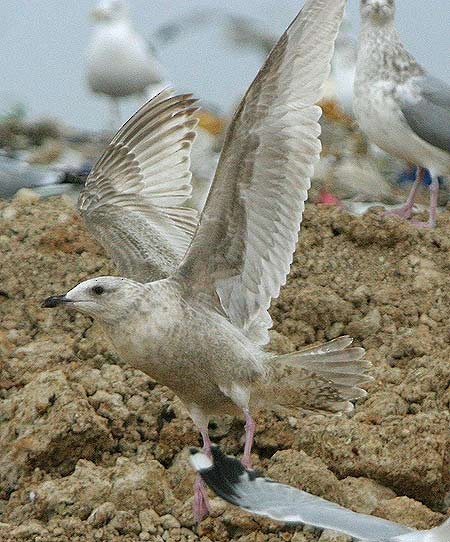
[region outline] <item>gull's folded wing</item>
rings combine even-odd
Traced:
[[[450,538],[450,519],[439,527],[428,531],[417,531],[396,523],[372,516],[357,513],[326,500],[290,486],[278,483],[270,479],[258,476],[254,471],[245,469],[237,459],[224,455],[216,445],[212,447],[212,461],[203,453],[195,449],[191,450],[191,461],[209,487],[218,495],[229,502],[252,513],[287,523],[300,523],[324,529],[332,529],[361,540],[373,542],[448,542]]]
[[[196,212],[182,206],[191,194],[190,151],[195,135],[196,119],[193,115],[196,110],[191,95],[174,96],[168,88],[150,100],[121,128],[93,169],[80,196],[78,205],[89,230],[103,245],[123,276],[142,282],[147,282],[164,278],[174,271],[186,252],[197,224]]]
[[[315,105],[323,96],[324,85],[329,75],[335,39],[342,19],[345,0],[307,0],[302,10],[275,47],[239,106],[228,132],[214,181],[197,232],[177,277],[185,283],[192,295],[202,295],[204,300],[208,299],[238,328],[249,338],[259,344],[266,344],[271,321],[268,310],[272,298],[278,295],[289,271],[297,241],[300,224],[314,166],[320,155],[320,108]]]
[[[423,139],[436,147],[448,152],[450,152],[450,87],[439,80],[430,76],[426,75],[418,78],[415,82],[419,94],[418,98],[414,97],[403,98],[401,108],[406,120],[413,131]]]

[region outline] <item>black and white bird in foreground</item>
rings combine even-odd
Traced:
[[[115,132],[120,125],[120,100],[124,98],[134,96],[146,98],[161,89],[164,77],[164,70],[151,52],[149,46],[133,27],[130,17],[128,5],[124,0],[101,0],[92,12],[92,17],[94,21],[94,29],[87,53],[87,74],[89,87],[94,93],[108,96],[111,102],[111,122]],[[152,94],[151,87],[155,90]]]
[[[366,394],[360,385],[369,380],[363,348],[351,348],[352,339],[345,337],[281,357],[264,351],[272,321],[268,311],[272,297],[278,296],[291,264],[314,166],[320,155],[319,101],[329,72],[334,43],[343,14],[345,0],[307,0],[303,9],[279,41],[240,104],[226,136],[216,174],[196,232],[194,211],[182,207],[190,193],[189,153],[193,138],[193,103],[188,96],[171,97],[163,92],[148,103],[119,131],[91,173],[80,196],[79,208],[90,230],[105,247],[118,267],[121,277],[99,277],[82,282],[64,295],[49,297],[43,306],[73,308],[96,319],[122,358],[180,396],[201,434],[207,453],[211,447],[207,425],[212,414],[242,414],[246,422],[244,461],[249,466],[255,425],[250,412],[275,406],[333,413],[352,410],[352,401]],[[194,510],[197,521],[207,512],[206,492],[199,477],[195,490]]]
[[[196,449],[191,449],[191,463],[208,486],[221,498],[251,513],[286,523],[303,524],[323,529],[333,530],[366,542],[450,542],[450,519],[440,526],[430,530],[419,531],[378,517],[357,513],[324,499],[295,488],[258,475],[255,471],[246,469],[239,460],[223,454],[217,446],[211,446],[212,457]]]
[[[450,87],[427,73],[405,48],[395,26],[395,0],[362,0],[360,5],[362,22],[359,40],[353,106],[358,123],[371,141],[387,152],[418,167],[417,177],[406,204],[394,213],[404,218],[411,218],[415,197],[424,175],[424,168],[430,170],[431,176],[429,221],[425,223],[415,222],[416,225],[434,228],[436,223],[439,183],[438,176],[450,176]]]

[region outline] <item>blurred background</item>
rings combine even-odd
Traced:
[[[74,127],[92,130],[103,129],[107,123],[108,111],[101,98],[93,96],[86,85],[86,50],[92,31],[92,23],[89,14],[96,4],[94,0],[79,0],[75,2],[56,0],[1,0],[0,5],[0,26],[2,49],[0,57],[0,110],[3,114],[18,105],[23,106],[32,118],[52,117]],[[193,92],[225,113],[229,112],[254,76],[262,61],[261,54],[256,49],[236,47],[227,37],[223,29],[228,20],[220,13],[244,16],[254,23],[256,28],[278,37],[296,14],[303,0],[229,0],[225,2],[214,0],[128,0],[131,15],[135,29],[155,47],[156,54],[176,88]],[[448,0],[434,0],[430,3],[422,0],[398,0],[397,23],[406,44],[414,55],[434,74],[450,83],[449,62],[450,41],[448,25]],[[162,26],[202,10],[211,11],[210,24],[204,22],[196,29],[193,20],[190,29],[167,44],[159,43],[155,36]],[[351,34],[357,38],[359,1],[349,0],[347,12],[351,27]],[[126,117],[134,111],[136,103],[132,101],[122,108]]]
[[[0,61],[0,197],[11,198],[20,188],[33,188],[42,195],[77,194],[88,173],[115,131],[155,92],[170,83],[177,91],[194,93],[205,110],[201,114],[199,135],[192,154],[194,196],[192,205],[201,210],[216,166],[225,129],[234,109],[273,45],[303,4],[302,0],[229,0],[225,3],[214,0],[79,0],[72,2],[57,0],[0,0],[0,26],[2,49]],[[414,176],[414,169],[368,144],[353,121],[351,98],[359,19],[359,0],[349,0],[346,18],[337,41],[331,76],[323,103],[322,136],[323,149],[322,159],[316,170],[310,199],[318,203],[343,205],[359,213],[375,202],[393,206],[402,201]],[[433,0],[432,6],[422,0],[397,0],[397,26],[406,45],[428,71],[450,83],[449,63],[448,0]],[[123,49],[135,39],[141,66],[132,76],[120,67],[115,55],[105,57],[103,49],[117,20],[125,20],[128,29],[122,37]],[[147,83],[131,90],[128,96],[112,97],[104,87],[116,89],[124,82],[137,82],[141,70]],[[440,191],[441,206],[449,201],[448,190]]]

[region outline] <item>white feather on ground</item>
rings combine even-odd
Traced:
[[[450,542],[450,519],[440,526],[430,530],[418,531],[400,524],[369,515],[357,513],[329,501],[293,487],[256,475],[255,471],[245,469],[239,460],[223,454],[217,446],[212,446],[212,459],[197,449],[191,449],[191,462],[207,484],[215,493],[227,501],[251,513],[287,523],[300,523],[324,529],[331,529],[367,542]]]

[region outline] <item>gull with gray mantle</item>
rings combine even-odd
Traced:
[[[406,203],[402,208],[392,212],[403,218],[411,218],[415,197],[424,175],[424,168],[430,170],[431,176],[429,221],[425,223],[415,222],[418,226],[434,228],[436,223],[439,183],[438,176],[450,176],[450,87],[427,73],[405,48],[395,27],[395,0],[362,0],[360,5],[362,22],[359,41],[353,104],[355,115],[360,126],[371,141],[387,152],[418,167],[416,179]]]
[[[210,450],[208,423],[211,415],[240,414],[246,419],[244,461],[249,466],[255,425],[249,412],[277,407],[334,413],[353,409],[352,401],[366,394],[359,386],[370,379],[365,372],[370,364],[362,359],[364,349],[351,347],[352,340],[346,337],[280,357],[263,350],[269,339],[268,329],[273,325],[268,311],[272,297],[277,297],[290,269],[313,168],[320,155],[319,129],[320,108],[315,105],[321,98],[330,69],[334,41],[342,18],[345,0],[307,0],[303,9],[279,41],[240,104],[229,129],[213,184],[194,236],[195,212],[182,206],[190,194],[189,152],[194,135],[193,102],[188,96],[171,97],[166,91],[153,98],[119,131],[91,173],[78,203],[90,231],[104,245],[123,277],[98,277],[81,283],[64,295],[48,297],[43,306],[73,308],[97,320],[123,360],[174,391],[183,401],[202,436],[206,453]],[[199,476],[195,486],[194,511],[197,521],[207,512],[206,489]]]
[[[368,542],[450,542],[450,518],[439,526],[429,530],[416,530],[400,524],[370,515],[355,512],[339,505],[291,486],[279,483],[271,479],[260,476],[253,470],[245,469],[237,459],[223,454],[217,446],[211,446],[212,458],[196,449],[191,449],[191,462],[207,484],[215,493],[227,501],[251,513],[286,523],[304,524],[323,529],[330,529],[352,537],[357,540]]]

